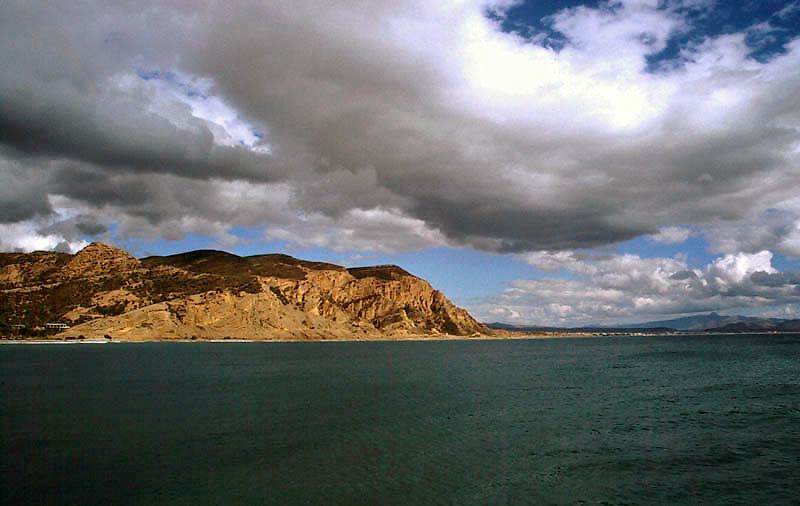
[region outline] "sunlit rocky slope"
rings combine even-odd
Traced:
[[[50,322],[70,325],[60,336],[141,340],[199,338],[293,339],[374,338],[450,335],[465,336],[489,332],[465,311],[453,305],[442,293],[397,266],[379,266],[347,269],[333,264],[304,261],[278,254],[242,257],[219,251],[201,250],[165,257],[151,257],[139,260],[121,250],[96,242],[74,255],[53,252],[1,253],[0,261],[0,335],[37,333]]]

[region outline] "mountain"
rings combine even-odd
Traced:
[[[739,324],[749,324],[757,328],[761,328],[776,324],[785,320],[765,318],[729,315],[721,315],[715,312],[704,315],[697,315],[667,320],[644,322],[645,323],[623,325],[620,327],[635,329],[658,327],[666,327],[678,330],[690,331],[693,330],[700,331],[712,329],[718,329]]]
[[[49,322],[70,325],[60,336],[97,338],[108,337],[132,340],[206,338],[287,339],[346,339],[449,335],[464,336],[488,333],[487,329],[421,279],[394,265],[351,268],[325,263],[303,261],[280,253],[243,257],[220,251],[206,250],[136,259],[122,250],[100,243],[93,243],[74,255],[54,252],[0,253],[0,335],[41,333]]]
[[[790,320],[772,319],[757,319],[754,321],[746,321],[727,324],[712,330],[720,332],[742,333],[755,332],[800,332],[800,320],[794,319]]]
[[[555,327],[511,324],[499,322],[492,322],[490,323],[484,323],[485,327],[495,330],[522,333],[522,332],[535,333],[542,333],[555,331],[559,330]]]
[[[726,315],[721,315],[713,312],[705,315],[698,315],[667,320],[653,321],[636,324],[619,325],[615,327],[605,326],[577,327],[555,327],[516,325],[503,323],[484,323],[486,327],[499,332],[524,333],[538,334],[543,333],[624,333],[633,331],[649,333],[661,333],[678,331],[685,332],[696,332],[711,331],[736,333],[757,332],[800,332],[800,320],[792,320]]]
[[[502,332],[508,332],[514,334],[552,334],[564,333],[568,334],[601,333],[629,333],[633,330],[650,333],[661,333],[674,331],[673,328],[661,326],[649,327],[639,327],[635,329],[620,327],[586,326],[582,327],[557,327],[526,325],[520,325],[497,322],[483,323],[489,329]]]

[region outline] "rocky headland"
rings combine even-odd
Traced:
[[[303,261],[280,253],[243,257],[220,251],[203,250],[168,256],[137,259],[122,250],[100,243],[93,243],[74,255],[56,252],[0,253],[0,336],[47,336],[60,339],[166,340],[175,339],[201,339],[296,340],[433,338],[452,336],[482,336],[491,332],[425,281],[393,265],[348,268],[326,263]]]

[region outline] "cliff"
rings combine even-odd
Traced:
[[[95,242],[75,255],[45,252],[21,253],[0,253],[0,323],[0,334],[37,332],[48,323],[61,322],[70,326],[60,337],[112,338],[133,340],[198,338],[287,339],[366,339],[445,335],[464,336],[489,333],[485,328],[428,283],[396,266],[378,266],[348,269],[332,264],[304,261],[280,254],[241,257],[220,251],[202,250],[164,257],[134,258],[122,250]]]

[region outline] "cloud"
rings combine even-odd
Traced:
[[[563,269],[575,272],[580,272],[589,266],[583,261],[587,258],[571,251],[537,251],[518,256],[524,261],[545,272],[557,272]]]
[[[711,251],[717,253],[752,252],[771,248],[789,257],[800,258],[800,199],[795,197],[781,202],[766,211],[753,213],[741,219],[733,221],[716,221],[704,227],[703,234],[708,241]]]
[[[79,215],[72,217],[63,219],[52,223],[37,230],[37,233],[49,236],[54,235],[70,241],[78,243],[83,236],[98,236],[107,232],[109,228],[105,223],[99,222],[93,215]]]
[[[656,242],[664,244],[677,244],[685,242],[691,234],[691,230],[683,227],[673,226],[661,228],[658,233],[650,236],[650,239]]]
[[[3,158],[3,152],[0,148],[0,224],[4,223],[11,224],[28,220],[37,217],[49,215],[52,211],[45,189],[36,174],[25,164]]]
[[[777,16],[782,19],[790,18],[800,12],[800,1],[790,1],[778,12]]]
[[[150,173],[171,173],[194,178],[245,178],[256,181],[275,179],[269,172],[269,158],[244,147],[218,144],[208,124],[192,115],[189,107],[176,101],[166,102],[157,89],[130,73],[112,75],[98,82],[88,96],[74,89],[55,89],[51,84],[4,88],[4,99],[0,104],[0,142],[12,147],[22,156],[49,160],[68,159],[96,165],[110,171],[137,173],[141,176]]]
[[[515,321],[541,325],[572,326],[595,324],[615,324],[663,318],[667,316],[713,310],[762,308],[766,311],[779,305],[800,303],[800,272],[778,272],[772,265],[772,252],[762,251],[754,254],[739,253],[721,256],[701,269],[691,269],[683,258],[643,258],[637,255],[626,254],[578,260],[574,255],[565,263],[567,252],[548,253],[542,252],[527,257],[533,266],[552,265],[545,259],[549,256],[572,276],[566,278],[548,278],[515,281],[500,295],[483,299],[469,308],[484,321],[495,321],[498,316],[517,314]]]
[[[501,15],[513,2],[485,0],[436,1],[327,1],[323,16],[318,1],[74,2],[64,5],[34,0],[11,0],[0,5],[0,180],[14,180],[15,188],[0,194],[0,222],[15,224],[53,213],[49,198],[60,197],[82,215],[114,218],[127,235],[174,237],[196,229],[228,238],[232,226],[260,226],[275,237],[338,249],[364,248],[382,251],[445,244],[508,252],[589,248],[665,231],[676,225],[699,226],[747,218],[749,208],[759,213],[791,197],[798,183],[800,108],[800,41],[789,42],[784,53],[762,62],[751,58],[746,33],[730,33],[680,47],[681,65],[650,70],[649,60],[692,22],[683,11],[695,2],[623,1],[561,11],[544,21],[567,41],[560,52],[502,30],[486,11]],[[795,251],[800,240],[789,232],[780,248]],[[231,191],[250,202],[221,202]]]
[[[421,249],[445,244],[446,240],[439,231],[427,228],[424,222],[404,215],[396,209],[373,208],[366,210],[358,209],[349,211],[338,218],[331,218],[323,214],[316,214],[305,216],[301,223],[294,222],[282,227],[274,227],[269,230],[267,239],[282,239],[301,246],[327,248],[338,251],[371,251],[385,253]]]
[[[8,224],[0,224],[0,251],[24,252],[52,250],[73,253],[78,251],[89,243],[75,237],[70,231],[66,232],[53,227],[55,220],[51,218],[47,220],[31,220]],[[66,218],[56,212],[54,216],[70,221],[72,218]]]
[[[707,275],[723,286],[728,285],[734,285],[740,283],[754,273],[761,272],[770,274],[777,272],[771,267],[772,253],[768,251],[762,251],[755,254],[749,254],[741,253],[734,255],[727,255],[714,261],[707,269]]]
[[[788,285],[800,285],[800,273],[796,272],[786,272],[782,273],[758,271],[754,273],[750,276],[753,282],[758,285],[770,287],[780,287]]]
[[[243,119],[235,109],[213,94],[213,83],[208,79],[197,78],[178,72],[170,72],[163,74],[159,72],[148,72],[141,70],[137,73],[140,80],[144,80],[151,89],[157,108],[161,111],[172,106],[176,111],[170,117],[172,122],[182,126],[187,126],[185,110],[179,104],[185,104],[189,106],[192,118],[206,120],[205,126],[211,131],[216,144],[227,146],[245,146],[262,153],[269,153],[269,145],[262,142],[264,134],[259,128]]]

